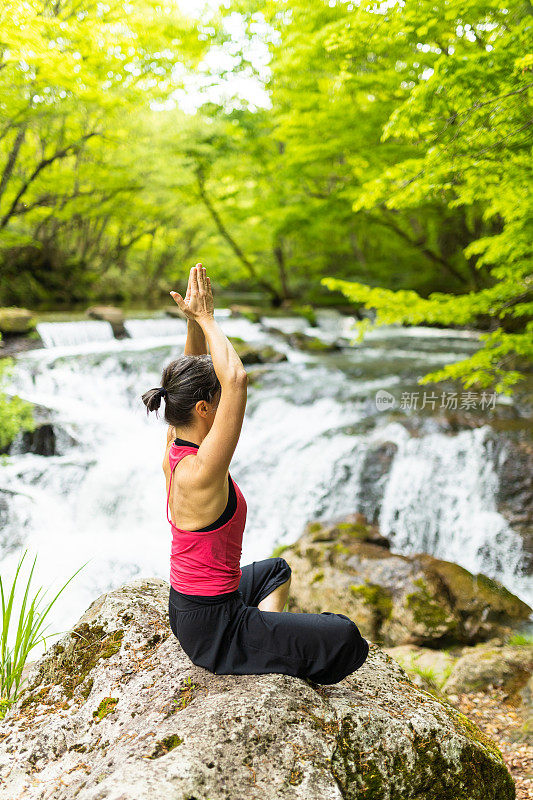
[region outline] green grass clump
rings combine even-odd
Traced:
[[[13,618],[13,607],[20,570],[27,551],[26,550],[19,561],[9,593],[4,594],[4,584],[0,575],[0,587],[2,618],[2,631],[0,641],[0,718],[4,717],[7,710],[19,697],[27,679],[22,680],[22,672],[31,651],[48,637],[55,634],[43,635],[47,627],[43,623],[60,594],[85,564],[75,572],[45,607],[40,607],[45,594],[39,597],[42,587],[38,589],[31,600],[29,599],[31,583],[36,561],[36,556],[27,579],[23,598],[18,617]],[[12,622],[14,622],[14,640],[11,647],[9,643]]]
[[[533,634],[528,634],[514,633],[509,639],[507,643],[513,646],[517,645],[524,646],[533,646]]]

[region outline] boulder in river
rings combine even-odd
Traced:
[[[270,345],[251,344],[238,337],[228,337],[244,365],[262,363],[277,363],[287,360],[287,355],[276,350]]]
[[[130,338],[124,324],[124,315],[120,308],[113,306],[92,306],[85,310],[86,315],[93,319],[106,321],[111,325],[115,339]]]
[[[31,310],[24,308],[12,306],[14,307],[0,307],[0,333],[4,335],[19,334],[25,334],[29,333],[35,329],[36,321]]]
[[[393,459],[398,450],[398,445],[394,442],[385,442],[371,445],[365,455],[360,475],[359,500],[358,504],[362,512],[371,523],[377,523]]]
[[[31,453],[44,456],[62,455],[71,447],[77,445],[78,442],[64,424],[60,422],[57,412],[42,404],[34,403],[32,407],[33,418],[35,427],[31,429],[19,430],[12,441],[4,447],[0,449],[0,453],[12,455],[26,453]]]
[[[276,335],[282,338],[291,346],[300,350],[313,353],[338,351],[342,349],[342,345],[338,341],[326,342],[319,338],[312,336],[301,331],[286,332],[274,326],[262,324],[264,332]]]
[[[506,688],[510,693],[515,693],[524,688],[533,672],[533,647],[529,645],[479,646],[469,649],[456,660],[450,674],[443,686],[445,693],[452,694],[483,690],[490,685]]]
[[[326,608],[337,613],[344,613],[356,622],[364,636],[388,646],[414,644],[438,647],[454,644],[471,644],[508,633],[532,613],[532,609],[498,582],[480,573],[475,575],[459,565],[422,553],[409,555],[394,554],[370,539],[376,532],[374,527],[340,520],[329,524],[317,521],[308,524],[302,536],[292,545],[284,546],[283,551],[292,568],[292,582],[289,608],[293,611],[319,612]]]
[[[50,456],[56,454],[56,437],[54,427],[51,423],[45,423],[38,426],[32,431],[23,431],[21,434],[21,452],[31,452],[39,455]]]
[[[243,317],[254,323],[260,322],[262,313],[265,313],[263,309],[250,305],[236,304],[231,304],[230,307],[230,317]]]
[[[478,727],[449,704],[416,687],[399,664],[373,643],[365,665],[336,685],[326,686],[286,675],[215,675],[193,664],[170,631],[167,615],[169,584],[158,578],[135,580],[97,598],[76,624],[28,670],[28,686],[0,724],[0,798],[69,800],[153,800],[160,797],[190,800],[337,800],[361,798],[385,800],[417,800],[430,797],[476,800],[515,800],[515,787],[498,748]]]
[[[286,335],[290,345],[300,350],[313,353],[316,352],[327,352],[338,351],[342,349],[342,345],[338,342],[326,342],[319,338],[312,336],[301,331],[295,331]]]

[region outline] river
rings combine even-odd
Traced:
[[[511,403],[500,397],[496,409],[486,409],[486,424],[454,432],[444,431],[430,405],[423,412],[405,405],[406,393],[423,393],[416,376],[474,352],[478,336],[468,331],[386,327],[368,334],[362,343],[350,344],[352,319],[332,311],[319,311],[317,329],[298,317],[263,318],[263,322],[287,331],[302,330],[328,341],[341,338],[343,349],[332,353],[309,353],[296,349],[258,323],[233,317],[223,308],[215,314],[225,333],[254,343],[271,344],[286,354],[287,361],[266,365],[258,381],[250,384],[243,428],[230,470],[247,499],[248,513],[241,564],[268,557],[275,546],[297,540],[307,520],[336,518],[359,510],[378,521],[382,533],[390,537],[394,553],[428,552],[495,578],[532,606],[533,579],[525,573],[522,539],[497,509],[498,474],[493,454],[496,435],[489,422],[496,410]],[[34,582],[49,588],[50,597],[84,562],[88,562],[63,593],[50,616],[50,634],[69,629],[98,595],[136,577],[169,576],[170,529],[165,514],[165,483],[161,465],[166,442],[166,423],[146,414],[140,395],[160,383],[162,366],[183,352],[186,333],[185,320],[163,317],[125,321],[131,339],[115,340],[106,321],[42,322],[37,327],[46,347],[19,353],[9,390],[49,410],[55,434],[55,454],[46,456],[23,451],[21,436],[13,445],[8,463],[0,467],[0,552],[3,580],[9,582],[23,549],[37,559]],[[395,407],[378,410],[375,393],[384,390]]]

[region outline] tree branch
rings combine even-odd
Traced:
[[[392,230],[412,246],[422,252],[429,260],[442,266],[448,273],[456,278],[462,284],[466,283],[466,278],[441,256],[430,249],[424,239],[418,241],[413,239],[399,226],[390,218],[369,215],[372,220]],[[385,214],[391,212],[383,206],[381,209]]]
[[[279,294],[273,286],[259,277],[253,264],[247,258],[237,243],[226,228],[219,215],[207,194],[205,187],[205,179],[203,173],[202,167],[198,166],[196,170],[196,174],[200,196],[213,219],[219,232],[228,243],[239,259],[249,272],[253,280],[260,286],[273,296],[275,302],[280,300]]]
[[[57,151],[51,156],[42,160],[23,184],[14,199],[7,213],[0,219],[0,229],[5,228],[11,218],[15,213],[21,199],[42,171],[56,161],[68,157],[72,152],[76,152],[84,143],[95,136],[100,135],[96,132],[92,132],[83,136],[79,141],[69,145],[62,149]]]
[[[26,123],[20,126],[9,155],[0,180],[0,202],[5,190],[13,172],[18,156],[20,150],[24,140],[26,131]]]

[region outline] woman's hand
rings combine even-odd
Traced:
[[[188,318],[199,322],[202,318],[214,316],[214,304],[210,278],[206,275],[206,270],[201,263],[192,268],[191,267],[185,300],[178,292],[173,291],[169,292],[180,309]]]

